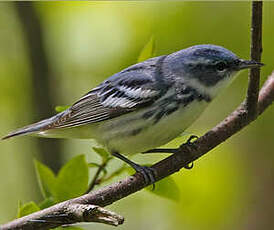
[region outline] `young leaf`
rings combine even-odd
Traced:
[[[36,160],[34,162],[39,185],[41,191],[44,198],[48,198],[48,197],[52,196],[54,189],[56,181],[55,175],[54,174],[52,170],[45,165],[40,162]]]
[[[138,60],[137,62],[141,62],[146,60],[152,57],[153,57],[153,56],[155,52],[155,40],[153,36],[152,35],[149,41],[148,41],[142,50],[139,55]]]
[[[55,111],[59,113],[64,111],[70,107],[71,106],[56,106],[55,109]]]
[[[32,213],[40,210],[40,209],[36,203],[32,201],[30,202],[25,204],[21,206],[19,206],[17,216],[18,218],[28,215]]]
[[[92,162],[90,162],[89,164],[88,162],[88,167],[91,168],[99,168],[100,166],[100,164]]]
[[[81,155],[77,156],[72,159],[62,167],[58,174],[55,188],[54,195],[57,201],[62,201],[66,200],[82,195],[88,188],[88,179],[89,175],[88,168],[88,164],[85,159],[85,155]]]
[[[151,186],[148,187],[147,190],[153,193],[162,197],[170,199],[176,202],[179,201],[180,197],[180,192],[179,188],[172,177],[167,177],[155,183],[155,188],[153,191]]]
[[[103,161],[106,161],[110,156],[110,155],[105,149],[97,147],[92,147],[92,148],[96,153],[100,155]]]
[[[48,197],[50,198],[47,198],[40,203],[39,202],[39,206],[41,210],[49,207],[55,204],[55,201],[53,197]]]

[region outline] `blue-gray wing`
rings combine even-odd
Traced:
[[[73,127],[91,123],[99,122],[119,116],[123,114],[131,112],[149,105],[159,98],[161,94],[161,90],[155,80],[155,61],[151,60],[144,63],[140,63],[132,66],[114,75],[95,88],[70,107],[59,119],[45,129],[56,128],[60,128]]]
[[[128,113],[132,112],[150,105],[163,95],[167,90],[167,84],[163,84],[163,75],[161,71],[162,63],[166,56],[161,56],[156,58],[148,59],[147,61],[133,65],[118,73],[109,78],[98,86],[85,95],[68,109],[52,117],[24,127],[10,133],[1,139],[7,139],[16,136],[39,132],[57,128],[65,128],[74,127],[106,120]]]

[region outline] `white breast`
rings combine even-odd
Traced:
[[[162,117],[158,122],[154,124],[153,119],[143,119],[142,116],[148,109],[142,109],[137,112],[128,114],[109,120],[98,123],[96,130],[96,135],[94,136],[97,141],[107,147],[110,152],[116,151],[123,154],[129,154],[138,153],[161,146],[167,143],[178,136],[195,121],[206,107],[208,103],[204,101],[194,101],[185,107],[181,106],[178,110],[167,116]]]

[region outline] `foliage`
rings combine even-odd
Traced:
[[[123,165],[117,170],[107,177],[107,172],[105,168],[107,164],[112,158],[105,149],[97,147],[93,147],[93,150],[102,158],[102,163],[100,164],[92,162],[88,163],[85,159],[85,155],[79,155],[73,158],[61,168],[57,175],[47,166],[37,160],[34,161],[39,187],[44,198],[44,200],[37,205],[33,200],[25,204],[19,204],[17,217],[21,217],[46,208],[59,202],[83,195],[88,190],[89,186],[88,181],[90,180],[89,175],[89,168],[97,167],[98,169],[103,166],[102,170],[104,173],[101,178],[92,178],[101,182],[106,181],[126,171],[131,173],[132,169]],[[176,201],[178,201],[180,193],[178,187],[175,182],[170,176],[156,183],[156,189],[152,190],[149,186],[148,191],[160,196]],[[81,228],[72,226],[68,229],[76,230]],[[60,227],[56,229],[61,229]]]
[[[45,165],[36,160],[34,161],[37,177],[38,181],[41,192],[44,198],[48,198],[51,197],[52,192],[53,193],[56,181],[55,175],[54,174],[52,170]]]
[[[155,52],[155,40],[153,36],[151,36],[151,37],[147,43],[145,45],[141,51],[139,55],[138,60],[137,62],[141,62],[146,60],[154,56]]]
[[[88,186],[88,165],[86,161],[85,160],[84,155],[81,155],[76,157],[71,160],[64,166],[62,168],[58,174],[57,178],[56,179],[56,184],[54,192],[54,196],[55,196],[57,201],[62,201],[76,197],[82,195],[86,190]]]
[[[40,210],[39,206],[36,203],[32,201],[22,205],[23,204],[19,203],[17,216],[18,218],[21,217],[25,216],[32,213]]]
[[[97,147],[93,147],[93,149],[99,156],[100,154],[100,156],[104,162],[105,161],[110,157],[110,155],[105,149]]]
[[[145,188],[152,193],[157,195],[171,200],[177,202],[180,200],[180,190],[176,183],[172,177],[167,177],[155,183],[155,188],[154,190],[152,186]]]
[[[48,207],[59,202],[79,196],[85,193],[88,187],[89,174],[88,167],[89,167],[84,155],[80,155],[73,158],[63,166],[60,170],[56,176],[52,170],[45,165],[40,162],[36,160],[34,162],[39,185],[42,194],[44,199],[40,204],[36,204],[36,203],[32,201],[23,205],[20,204],[18,210],[18,217],[24,216],[34,212]],[[82,228],[70,227],[70,229],[80,229]]]
[[[72,159],[62,167],[58,174],[59,175],[54,175],[51,169],[36,160],[35,163],[37,176],[41,191],[46,201],[42,203],[44,207],[49,201],[50,204],[52,200],[55,202],[59,202],[76,197],[83,194],[86,190],[88,186],[88,164],[85,159],[84,155],[79,155]]]

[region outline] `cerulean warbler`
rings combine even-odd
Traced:
[[[143,152],[165,144],[178,136],[195,121],[209,104],[224,87],[231,83],[233,78],[238,71],[248,68],[259,67],[263,65],[255,61],[249,61],[238,58],[234,53],[222,47],[214,45],[197,45],[168,55],[159,56],[131,66],[112,76],[104,81],[81,98],[68,109],[52,117],[22,128],[7,135],[3,139],[15,136],[29,134],[43,137],[56,138],[90,138],[96,140],[105,147],[112,154],[129,164],[137,171],[141,172],[148,183],[153,183],[154,179],[150,169],[132,162],[121,154],[130,154]]]

